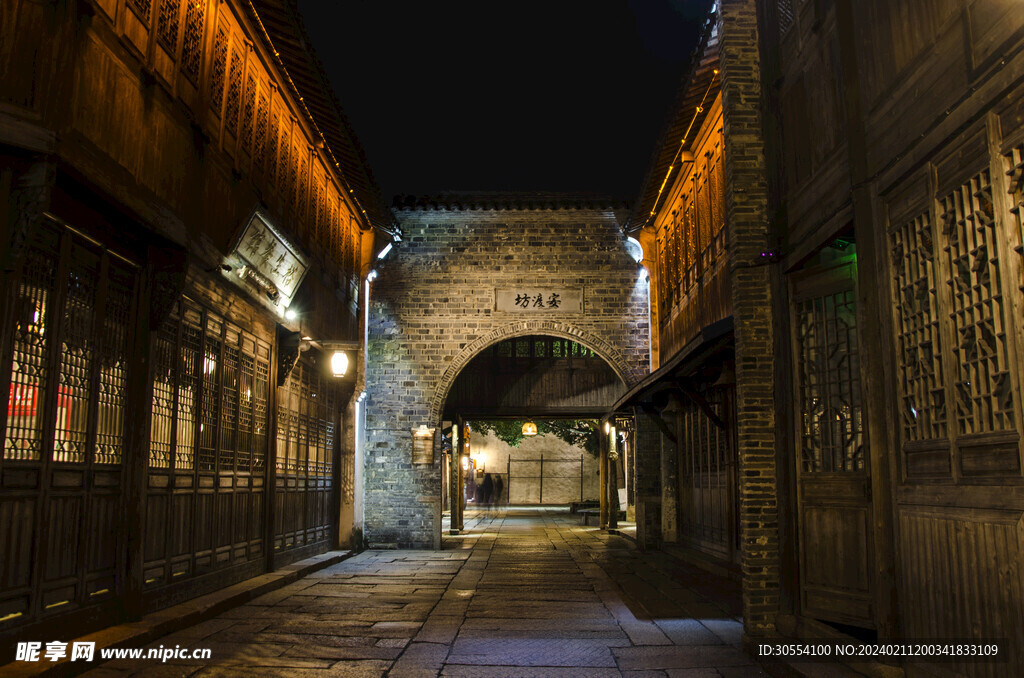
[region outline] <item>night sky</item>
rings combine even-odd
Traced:
[[[299,0],[298,4],[314,47],[367,155],[375,178],[385,196],[462,191],[553,191],[598,193],[627,200],[635,199],[693,49],[710,2],[703,0],[565,0],[494,2],[485,0],[440,2]]]

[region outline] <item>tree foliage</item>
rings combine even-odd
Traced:
[[[551,434],[572,445],[580,447],[595,457],[599,456],[598,420],[559,420],[535,421],[539,434]],[[518,447],[525,437],[522,432],[524,421],[501,420],[475,420],[470,423],[472,430],[482,434],[491,433],[504,442],[513,447]]]

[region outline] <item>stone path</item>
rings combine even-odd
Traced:
[[[471,516],[464,535],[447,537],[442,551],[368,551],[195,626],[163,638],[150,647],[210,648],[211,660],[112,661],[86,674],[90,676],[323,676],[413,678],[447,676],[466,678],[514,677],[531,678],[654,676],[686,678],[765,676],[740,648],[738,585],[656,554],[639,554],[628,540],[577,524],[578,518],[560,510],[515,509]]]

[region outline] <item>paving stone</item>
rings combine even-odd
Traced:
[[[689,668],[749,665],[753,663],[749,657],[730,647],[722,646],[659,646],[651,647],[615,648],[612,651],[618,661],[619,668],[623,670]]]
[[[469,533],[446,540],[442,551],[382,551],[361,553],[221,615],[158,640],[150,646],[210,647],[213,659],[162,663],[149,660],[110,662],[87,674],[99,678],[127,676],[322,676],[410,678],[612,678],[739,678],[764,674],[740,648],[742,626],[729,611],[738,605],[739,592],[733,583],[656,553],[638,553],[631,542],[576,524],[566,511],[514,509],[466,519]],[[816,663],[813,668],[823,677],[850,675]]]

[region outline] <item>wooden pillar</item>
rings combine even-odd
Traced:
[[[609,508],[608,503],[608,436],[603,430],[603,426],[604,422],[602,422],[599,434],[600,446],[599,481],[599,488],[600,524],[602,528],[607,527],[608,523]]]

